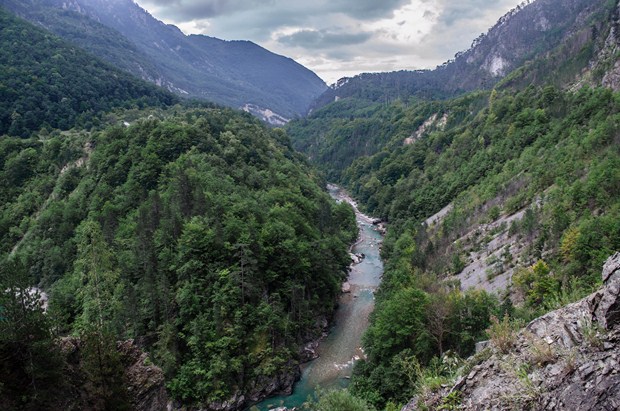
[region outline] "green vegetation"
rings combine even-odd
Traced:
[[[40,302],[40,293],[32,292],[26,267],[18,261],[11,261],[0,265],[0,302],[0,408],[33,410],[47,408],[49,399],[55,395],[55,391],[61,386],[62,372],[62,361],[59,348],[54,342],[53,325],[49,317],[44,314]]]
[[[6,136],[0,138],[0,199],[0,250],[24,261],[31,282],[51,290],[51,309],[60,320],[58,332],[81,335],[86,343],[85,364],[107,364],[107,369],[96,368],[88,374],[98,398],[122,399],[112,384],[114,372],[111,344],[118,339],[139,338],[166,373],[171,394],[187,404],[223,400],[251,388],[256,380],[272,377],[294,367],[300,345],[322,331],[318,319],[331,314],[349,263],[347,247],[357,234],[353,210],[346,204],[335,205],[323,188],[324,182],[315,176],[281,130],[269,130],[248,115],[225,109],[177,108],[162,112],[151,110],[129,127],[112,126],[97,132],[52,133],[28,139]]]
[[[450,351],[463,357],[472,353],[475,341],[485,339],[491,316],[529,320],[542,313],[585,296],[599,285],[600,269],[605,259],[620,246],[620,153],[617,136],[620,131],[620,96],[606,89],[583,88],[569,94],[553,86],[529,87],[519,91],[502,89],[475,93],[443,102],[408,101],[385,105],[343,100],[322,109],[308,119],[295,122],[289,127],[295,146],[308,152],[311,158],[331,176],[347,186],[369,213],[388,220],[390,226],[383,248],[386,269],[370,327],[363,341],[369,360],[358,364],[351,391],[382,409],[389,401],[404,403],[416,390],[416,378],[406,378],[412,363],[431,368]],[[487,262],[498,267],[487,274],[490,281],[506,266],[516,267],[511,297],[521,303],[516,308],[506,296],[495,297],[482,292],[460,292],[458,281],[439,281],[461,272],[468,263],[466,258],[489,242],[498,233],[505,233],[527,245],[515,256],[508,247]],[[471,237],[478,227],[522,211],[522,217]],[[449,204],[451,208],[443,218],[429,226],[420,223]]]
[[[319,391],[316,399],[305,404],[303,409],[311,411],[373,411],[376,409],[369,405],[363,400],[352,395],[347,389],[343,390]]]
[[[305,152],[332,180],[345,184],[369,213],[387,221],[390,227],[382,249],[386,271],[363,343],[368,359],[358,362],[349,390],[320,393],[308,409],[353,411],[394,410],[417,394],[439,389],[489,355],[489,348],[465,362],[479,340],[490,339],[495,348],[506,353],[513,344],[515,324],[582,297],[598,286],[601,264],[620,244],[620,94],[594,87],[567,93],[554,85],[535,86],[558,60],[558,83],[572,77],[596,53],[600,40],[592,30],[577,33],[546,62],[533,60],[490,91],[479,91],[446,101],[420,101],[462,93],[463,89],[442,90],[431,83],[418,87],[424,73],[400,85],[407,74],[372,75],[373,85],[364,89],[363,76],[349,85],[352,95],[287,126],[292,140],[281,129],[269,130],[246,114],[207,106],[172,106],[177,100],[166,92],[129,77],[56,38],[0,11],[0,298],[0,408],[37,409],[64,391],[60,372],[67,364],[58,350],[58,335],[79,336],[81,372],[94,409],[128,409],[129,404],[115,341],[130,338],[137,339],[166,374],[170,394],[188,406],[227,400],[263,387],[255,385],[296,369],[300,346],[321,333],[321,320],[332,312],[350,261],[346,246],[356,239],[355,215],[349,205],[332,203],[324,189],[325,182],[292,147]],[[474,255],[500,235],[524,246],[518,250],[508,243],[485,259],[489,283],[509,268],[514,271],[510,290],[499,296],[479,290],[461,290],[459,279]],[[557,361],[557,355],[546,342],[532,340],[529,367]],[[590,346],[601,346],[601,330],[586,322],[580,326]],[[50,291],[50,310],[44,316],[34,284]],[[458,409],[462,399],[457,391],[443,399],[439,409]],[[525,368],[518,370],[524,388],[533,399],[537,394]],[[244,56],[248,46],[239,43],[232,61]],[[554,44],[563,40],[558,29],[547,39]],[[209,40],[192,40],[198,48],[215,44]],[[427,224],[426,219],[443,209],[448,211]],[[79,24],[66,28],[74,37]]]
[[[114,108],[125,107],[167,106],[176,102],[177,98],[164,90],[137,79],[96,59],[82,50],[61,40],[57,37],[17,18],[0,8],[0,134],[27,137],[41,129],[60,129],[65,130],[75,127],[88,129],[99,124],[99,115]]]

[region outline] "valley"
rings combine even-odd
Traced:
[[[229,411],[382,411],[508,409],[617,409],[620,262],[620,3],[616,0],[529,0],[511,9],[464,51],[434,69],[368,73],[342,79],[329,88],[312,70],[249,41],[228,41],[201,34],[187,35],[174,25],[161,22],[132,0],[0,1],[0,409],[23,411],[47,409]],[[333,56],[320,51],[329,42],[374,44],[392,17],[406,10],[387,5],[350,9],[334,2],[325,16],[348,16],[341,24],[364,18],[376,23],[360,33],[274,26],[269,42],[312,52],[305,60],[322,67],[354,55]],[[239,15],[235,5],[191,8],[203,17],[201,28]],[[303,19],[298,9],[277,10],[279,18],[315,24],[319,3]],[[446,28],[438,2],[421,17]],[[396,25],[406,34],[410,23]]]
[[[296,383],[291,395],[270,398],[257,405],[257,409],[265,411],[278,407],[301,407],[308,399],[313,397],[318,386],[324,390],[347,387],[355,363],[366,355],[361,347],[362,337],[368,326],[368,318],[374,307],[374,295],[383,273],[383,265],[379,254],[382,238],[377,225],[373,225],[373,219],[360,212],[351,198],[338,186],[328,185],[331,197],[340,202],[349,202],[354,208],[359,229],[359,236],[351,250],[354,255],[364,256],[361,261],[352,263],[347,279],[343,286],[345,293],[341,296],[328,334],[320,342],[316,351],[317,358],[304,365],[300,381]]]

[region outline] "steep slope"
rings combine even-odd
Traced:
[[[441,375],[447,371],[438,365],[446,351],[467,356],[489,325],[489,313],[502,317],[506,313],[524,320],[587,294],[597,285],[597,271],[608,256],[620,248],[619,224],[620,156],[618,149],[618,95],[603,89],[563,93],[551,87],[542,89],[528,88],[516,94],[509,92],[439,103],[423,103],[405,110],[396,127],[407,124],[409,118],[440,119],[447,114],[447,125],[434,124],[411,143],[406,145],[407,134],[395,135],[392,144],[373,156],[359,158],[344,171],[342,181],[350,187],[357,199],[376,215],[388,219],[388,233],[382,250],[386,268],[370,327],[363,343],[369,359],[360,365],[352,383],[353,391],[383,408],[388,401],[401,402],[415,392],[420,376],[407,377],[409,362],[416,361]],[[406,298],[418,301],[395,320],[395,312]],[[488,98],[488,107],[479,106],[480,98]],[[482,288],[498,296],[494,302]],[[401,337],[399,328],[408,330]]]
[[[326,89],[326,85],[314,73],[288,58],[274,54],[255,44],[247,41],[225,41],[204,36],[185,36],[177,27],[163,24],[130,0],[46,0],[39,2],[30,1],[2,0],[0,4],[29,20],[40,24],[46,28],[120,67],[183,95],[200,98],[237,108],[244,108],[268,119],[270,110],[286,120],[304,114],[312,101]],[[102,34],[106,42],[95,41]]]
[[[0,4],[13,13],[53,33],[76,46],[80,47],[119,68],[145,80],[164,86],[171,89],[173,85],[165,83],[161,74],[146,55],[140,52],[135,45],[117,31],[106,26],[84,15],[61,8],[47,7],[44,2],[18,1],[2,0]]]
[[[79,125],[90,128],[98,115],[113,108],[152,105],[164,106],[176,103],[177,99],[174,95],[119,70],[76,47],[0,9],[0,134],[27,136],[43,127],[66,129]]]
[[[603,86],[615,89],[620,83],[620,38],[618,34],[620,15],[620,5],[616,0],[578,1],[537,0],[521,6],[504,16],[487,34],[480,37],[469,50],[458,54],[455,59],[432,71],[363,74],[353,79],[342,79],[335,89],[328,91],[318,100],[312,113],[306,118],[292,123],[289,128],[295,147],[325,168],[330,178],[338,179],[344,169],[360,156],[372,155],[384,149],[392,150],[408,138],[415,136],[418,128],[437,112],[430,104],[427,111],[416,113],[417,117],[402,121],[407,105],[421,101],[437,101],[446,100],[465,93],[494,88],[498,91],[516,92],[532,85],[544,86],[551,85],[564,90],[577,90],[583,86]]]
[[[402,411],[445,409],[450,406],[462,410],[478,410],[482,409],[503,410],[523,409],[542,410],[614,410],[620,408],[620,323],[618,313],[620,302],[620,253],[607,260],[603,270],[604,287],[580,301],[535,319],[519,332],[507,329],[492,335],[490,346],[467,361],[467,366],[457,371],[454,382],[439,390],[427,392],[411,401]]]
[[[0,98],[3,123],[0,136],[0,355],[2,362],[0,406],[9,409],[129,409],[153,388],[158,405],[163,401],[162,376],[174,405],[214,410],[240,410],[272,393],[289,391],[306,356],[302,346],[324,334],[324,324],[331,315],[350,261],[347,249],[356,236],[354,213],[348,205],[336,205],[325,191],[324,182],[292,147],[282,130],[271,130],[247,113],[194,102],[179,103],[177,96],[111,66],[72,44],[0,9]],[[135,366],[117,351],[117,341],[131,339],[152,359],[138,358]],[[33,285],[49,294],[49,312],[44,315],[37,296],[31,293]],[[63,345],[66,355],[59,351],[58,336],[79,335],[79,347]],[[248,45],[240,44],[239,53],[248,52]]]
[[[351,78],[344,78],[313,103],[313,111],[340,99],[352,97],[372,101],[388,102],[397,99],[405,100],[412,96],[425,99],[449,98],[470,91],[491,88],[506,76],[526,63],[534,60],[534,66],[528,68],[526,77],[522,77],[519,84],[535,83],[539,84],[553,82],[557,85],[574,79],[603,46],[610,31],[610,15],[614,12],[617,2],[606,0],[528,0],[501,18],[495,26],[475,40],[469,50],[457,54],[454,59],[433,70],[405,71],[390,73],[364,74]],[[549,75],[554,69],[559,76]]]

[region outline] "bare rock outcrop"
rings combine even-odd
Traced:
[[[472,365],[478,357],[477,365],[470,368],[449,387],[413,399],[401,411],[411,411],[419,409],[439,409],[450,401],[457,401],[462,410],[510,410],[514,409],[575,410],[620,410],[620,252],[607,260],[603,270],[604,287],[586,298],[536,319],[514,335],[508,349],[501,350],[494,344],[469,361]]]
[[[132,340],[117,342],[116,347],[123,375],[121,383],[126,390],[126,399],[133,411],[167,411],[168,399],[163,371],[151,362],[147,354]],[[54,398],[50,399],[49,409],[78,410],[94,410],[106,408],[98,396],[98,392],[89,381],[87,366],[84,359],[85,346],[83,341],[76,337],[65,337],[59,340],[60,348],[65,360],[64,381],[58,392],[58,399]]]
[[[167,410],[168,397],[165,386],[164,374],[160,368],[150,363],[147,353],[146,353],[136,346],[133,340],[129,340],[118,343],[117,347],[125,369],[126,380],[128,385],[127,388],[132,406],[133,410]]]

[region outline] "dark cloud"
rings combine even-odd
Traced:
[[[205,19],[236,14],[242,11],[250,11],[259,12],[267,10],[274,16],[280,17],[280,21],[284,24],[288,23],[284,18],[291,17],[290,10],[294,11],[305,17],[330,13],[339,13],[349,17],[365,21],[388,17],[392,15],[394,11],[410,2],[410,0],[319,0],[299,2],[287,0],[159,0],[144,0],[139,2],[147,6],[155,6],[169,18],[179,22],[189,19]]]
[[[146,7],[154,6],[169,19],[179,22],[196,19],[204,19],[233,14],[241,10],[247,10],[258,9],[271,6],[277,2],[277,0],[170,0],[144,0],[139,2]]]
[[[339,32],[331,32],[327,30],[302,30],[291,34],[278,37],[277,41],[284,45],[296,47],[300,47],[310,49],[322,49],[331,48],[337,46],[341,46],[358,45],[364,43],[372,37],[372,33],[368,32],[353,33]]]
[[[380,1],[374,0],[334,0],[328,3],[332,11],[341,13],[362,20],[371,20],[388,17],[392,16],[394,11],[411,2],[408,0],[384,0]]]

